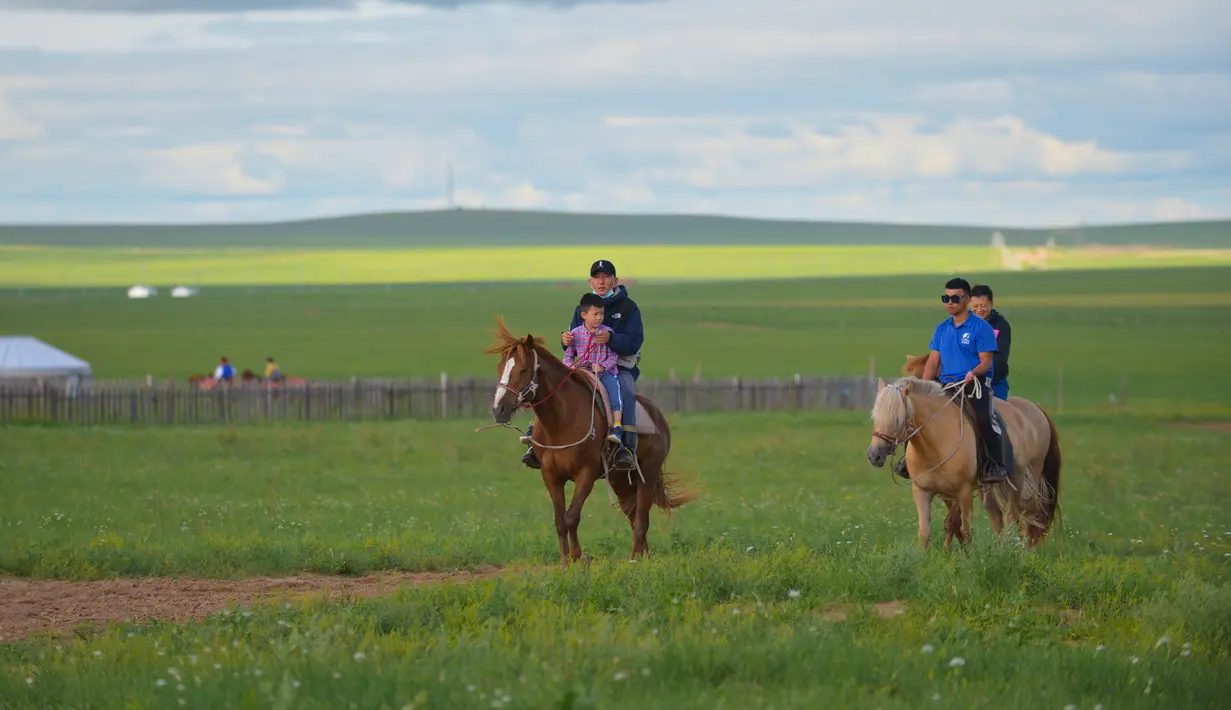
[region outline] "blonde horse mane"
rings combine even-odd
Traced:
[[[913,392],[928,397],[938,398],[949,396],[942,384],[935,381],[925,380],[912,376],[906,376],[886,385],[878,393],[873,406],[871,416],[875,428],[879,431],[888,432],[899,431],[905,427],[910,420],[912,413],[907,395]]]

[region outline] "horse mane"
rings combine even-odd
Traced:
[[[904,395],[914,392],[927,397],[937,398],[948,396],[942,384],[931,380],[925,380],[912,376],[905,376],[887,385],[877,393],[872,410],[871,417],[877,430],[886,431],[895,431],[901,429],[910,419],[912,413],[907,396],[898,396],[899,392]]]
[[[498,315],[496,319],[496,329],[493,333],[494,337],[494,342],[483,351],[487,354],[497,354],[504,358],[510,356],[518,347],[527,346],[534,348],[541,348],[545,342],[543,338],[534,336],[529,334],[522,338],[517,337],[510,332],[503,316]]]
[[[929,354],[918,355],[918,356],[906,354],[906,363],[903,367],[902,374],[917,377],[921,377],[926,364],[929,358]]]

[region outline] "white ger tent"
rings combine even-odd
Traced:
[[[28,336],[0,336],[0,381],[9,380],[65,379],[73,386],[93,377],[89,364],[36,338]]]

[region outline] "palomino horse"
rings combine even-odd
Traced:
[[[484,352],[501,356],[497,371],[500,377],[491,410],[496,423],[506,426],[519,406],[533,409],[537,417],[533,444],[541,465],[541,474],[552,501],[562,564],[585,559],[578,538],[581,510],[594,485],[606,472],[603,432],[608,428],[596,383],[582,373],[571,370],[543,345],[543,340],[530,334],[520,339],[509,332],[502,317],[497,319],[496,342]],[[608,476],[608,481],[633,529],[633,546],[630,560],[649,552],[647,538],[650,508],[655,505],[669,511],[696,498],[692,490],[675,490],[673,477],[662,470],[672,445],[669,425],[659,408],[650,400],[638,394],[644,418],[638,420],[640,446],[637,451],[639,472]],[[575,483],[571,504],[565,508],[565,481]]]
[[[965,398],[958,389],[951,391],[939,383],[908,375],[887,386],[882,379],[872,412],[875,433],[866,453],[871,464],[879,469],[897,447],[910,442],[905,453],[918,515],[918,539],[925,547],[931,543],[931,504],[938,495],[949,509],[945,521],[945,548],[949,550],[954,536],[965,545],[972,537],[973,491],[978,484],[978,428],[965,410]],[[995,534],[999,536],[1006,524],[1017,526],[1032,548],[1042,541],[1059,515],[1061,456],[1058,434],[1050,417],[1039,406],[1017,396],[1011,401],[993,400],[1013,449],[1014,468],[1008,480],[983,489],[983,502]]]

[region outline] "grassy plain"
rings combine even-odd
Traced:
[[[921,707],[939,703],[969,707],[1214,708],[1224,699],[1231,665],[1231,523],[1226,516],[1231,494],[1222,476],[1231,451],[1227,432],[1168,424],[1140,417],[1061,416],[1057,421],[1065,441],[1064,530],[1037,554],[992,542],[985,516],[976,518],[976,548],[966,553],[922,552],[913,547],[914,510],[908,490],[865,463],[866,414],[680,416],[672,468],[698,477],[705,496],[667,519],[654,513],[651,561],[628,565],[628,526],[597,489],[583,517],[581,540],[594,561],[590,569],[522,573],[469,584],[413,589],[375,600],[305,601],[228,611],[194,624],[117,625],[69,639],[32,639],[0,646],[0,694],[10,707],[407,707],[601,707],[630,702],[646,707]],[[0,430],[0,474],[7,493],[0,502],[0,571],[23,575],[92,578],[149,574],[234,577],[308,569],[343,574],[369,570],[553,564],[556,552],[548,502],[537,475],[517,463],[518,446],[508,433],[472,433],[470,421],[162,430]],[[872,606],[885,603],[903,613],[883,619]]]
[[[490,375],[495,363],[483,353],[495,315],[503,312],[514,330],[550,336],[565,328],[584,280],[566,286],[490,284],[349,288],[206,289],[198,298],[131,301],[118,291],[50,290],[0,293],[0,333],[35,335],[90,362],[97,377],[180,376],[209,371],[221,354],[240,366],[259,370],[267,354],[277,357],[287,373],[307,377],[393,376]],[[966,274],[975,283],[987,278],[1014,330],[1011,383],[1015,392],[1047,404],[1055,402],[1059,368],[1063,367],[1066,409],[1106,405],[1112,392],[1119,398],[1126,377],[1130,406],[1139,409],[1225,407],[1231,373],[1231,267],[1121,271]],[[629,291],[642,307],[647,339],[642,368],[645,377],[665,378],[674,367],[678,376],[745,377],[867,373],[872,356],[881,375],[896,376],[905,353],[923,351],[944,312],[938,299],[944,276],[899,276],[700,284],[632,284]]]
[[[545,282],[575,279],[598,254],[617,263],[623,277],[641,282],[779,279],[1006,271],[1000,251],[987,246],[751,245],[669,246],[614,242],[597,249],[587,246],[383,249],[256,250],[252,249],[66,248],[58,247],[0,246],[0,287],[114,287],[121,290],[142,282],[168,290],[175,285],[225,286],[272,285],[350,285],[402,283]],[[1123,248],[1094,247],[1050,249],[1046,263],[1047,270],[1089,270],[1231,265],[1231,249]],[[1024,255],[1031,250],[1015,249],[1014,254]]]

